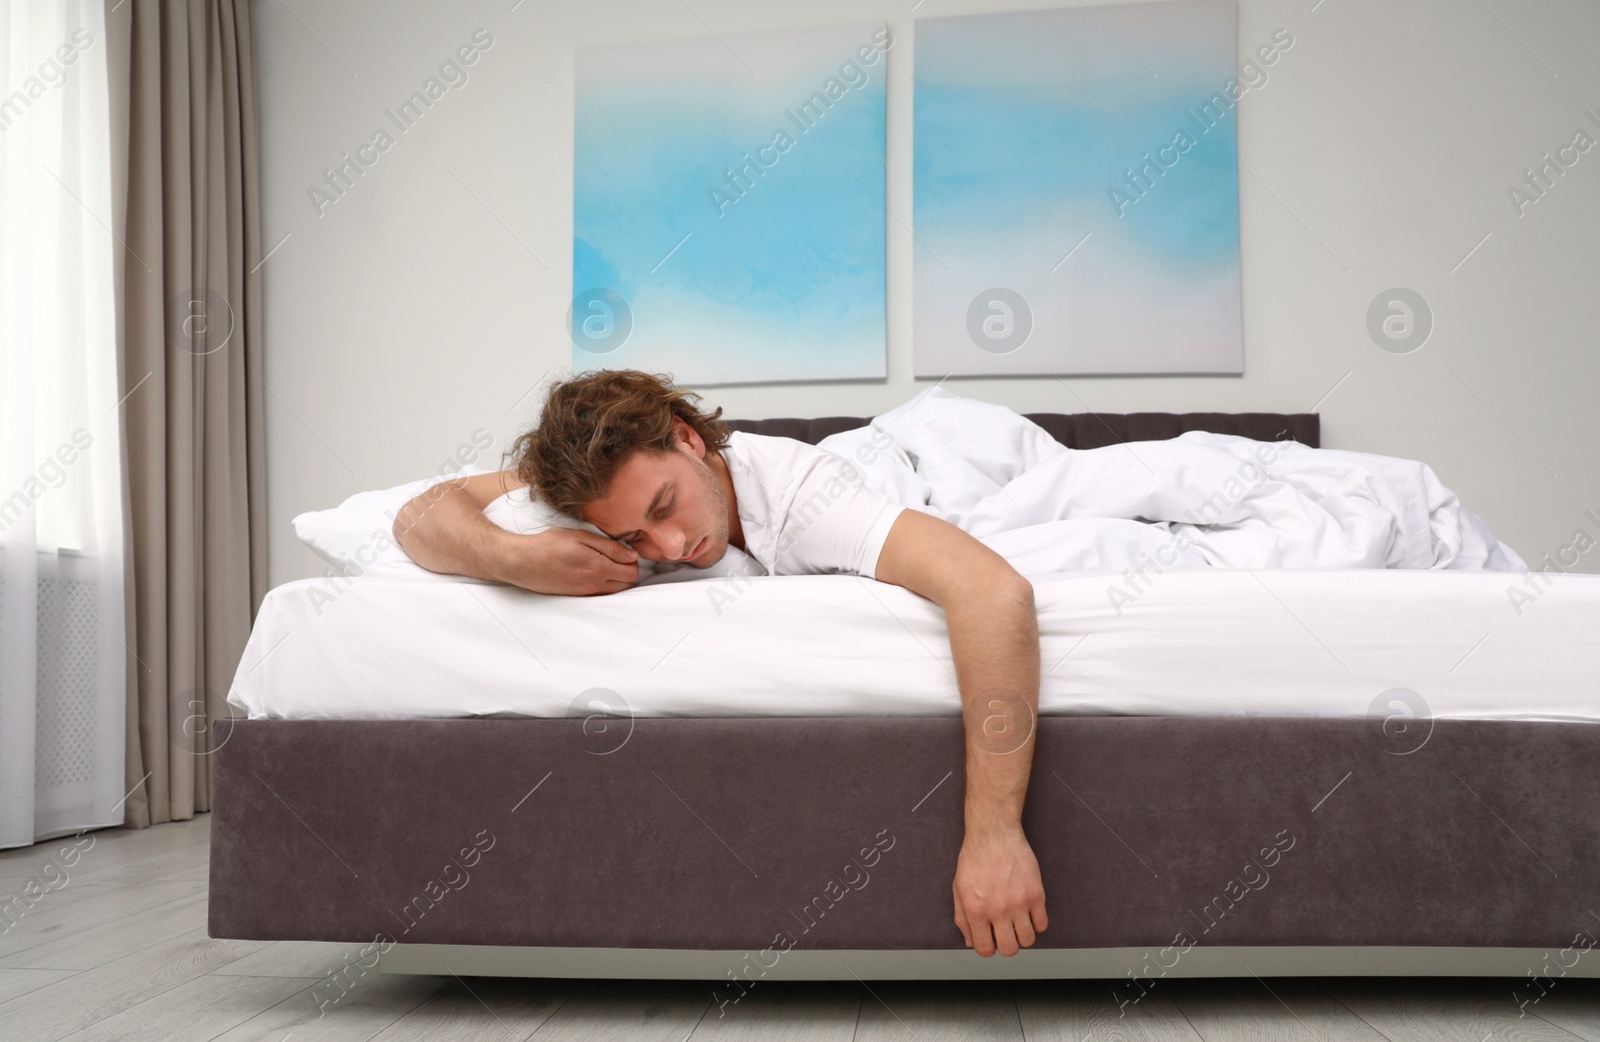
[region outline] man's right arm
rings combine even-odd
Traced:
[[[396,516],[392,531],[397,542],[417,564],[432,571],[505,582],[545,594],[580,595],[611,593],[634,586],[638,578],[637,554],[617,541],[576,529],[554,528],[532,535],[510,532],[489,521],[482,511],[497,497],[526,485],[511,470],[441,481],[407,502]]]

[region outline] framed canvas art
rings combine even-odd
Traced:
[[[919,19],[915,27],[914,168],[914,351],[916,376],[985,375],[1241,373],[1243,368],[1238,217],[1237,105],[1245,90],[1235,66],[1236,0],[1170,0],[1159,2]]]
[[[883,377],[886,373],[885,302],[885,69],[892,40],[885,27],[867,24],[587,49],[576,55],[573,297],[568,319],[574,368],[637,368],[669,373],[681,383],[700,385]]]

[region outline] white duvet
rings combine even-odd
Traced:
[[[992,545],[1027,575],[1072,570],[1185,567],[1278,568],[1388,568],[1522,571],[1527,566],[1421,462],[1194,431],[1166,441],[1128,443],[1090,450],[1067,449],[1034,423],[1004,407],[960,397],[936,387],[872,421],[870,426],[825,438],[819,446],[852,459],[871,488],[895,502],[933,512]]]

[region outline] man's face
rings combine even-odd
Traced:
[[[674,421],[679,436],[671,451],[636,451],[621,466],[603,497],[586,505],[583,518],[603,532],[633,547],[643,558],[655,561],[683,561],[694,567],[706,568],[722,559],[729,544],[729,507],[727,493],[706,460],[704,442],[681,421]]]

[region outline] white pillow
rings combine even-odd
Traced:
[[[553,527],[571,528],[604,536],[603,532],[594,526],[565,516],[533,496],[531,488],[524,486],[507,493],[492,501],[484,510],[485,517],[503,529],[520,534],[536,534]]]
[[[347,576],[403,576],[474,582],[479,580],[433,572],[416,564],[392,537],[393,520],[405,503],[433,485],[457,477],[486,473],[479,465],[465,465],[459,473],[431,476],[388,489],[356,493],[334,508],[303,513],[292,519],[297,537],[338,572]],[[531,495],[531,490],[524,486],[495,499],[483,510],[486,517],[501,528],[521,534],[535,534],[554,527],[578,529],[604,535],[594,526],[566,517]],[[639,584],[692,579],[764,574],[764,570],[738,548],[730,546],[725,557],[710,569],[697,569],[678,564],[659,565],[641,557]]]
[[[299,514],[292,522],[298,538],[339,573],[349,576],[368,575],[426,576],[436,574],[416,564],[394,540],[392,534],[393,519],[405,503],[432,485],[458,477],[484,473],[484,468],[469,463],[457,473],[441,474],[417,480],[389,489],[356,493],[334,508]]]

